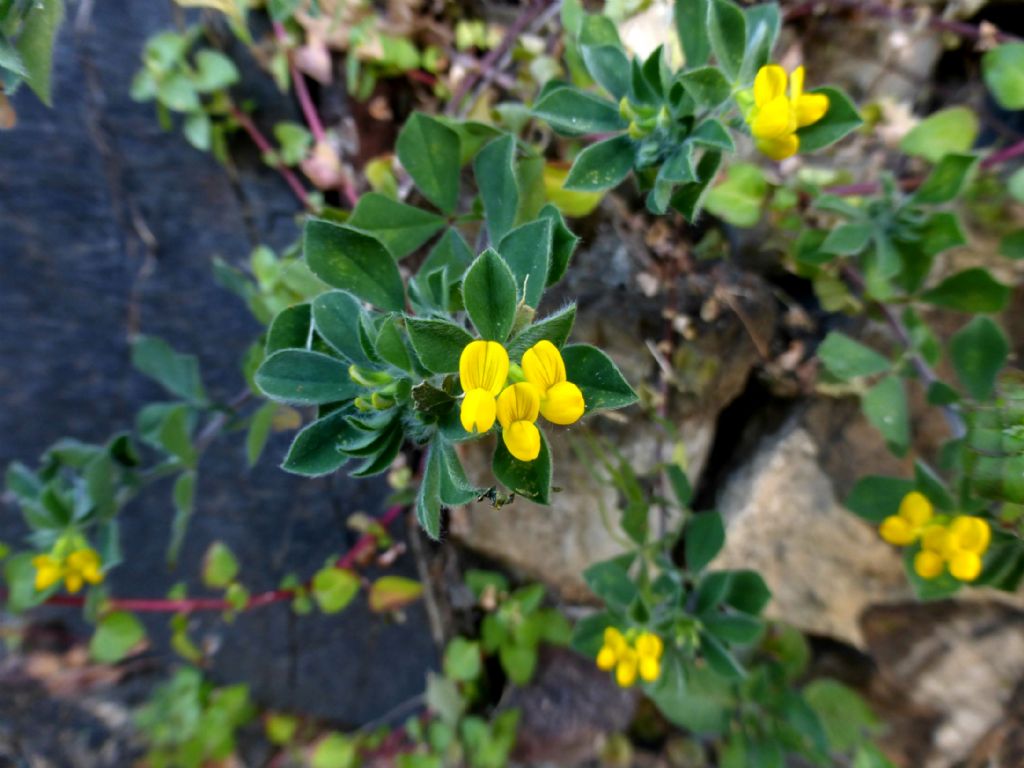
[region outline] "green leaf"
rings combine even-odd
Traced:
[[[358,300],[350,294],[343,291],[330,291],[317,296],[312,303],[312,314],[314,326],[318,334],[329,346],[348,360],[358,364],[366,364],[370,362],[359,340],[360,322],[363,312]]]
[[[429,537],[436,541],[440,539],[441,489],[441,474],[443,470],[441,451],[438,443],[441,438],[435,438],[434,442],[428,447],[424,462],[424,470],[416,500],[416,513],[418,522]]]
[[[388,575],[376,579],[371,586],[368,597],[368,603],[371,611],[378,613],[384,613],[400,610],[421,597],[423,590],[423,584],[404,577]]]
[[[938,285],[923,293],[919,298],[924,302],[958,311],[970,313],[991,313],[998,312],[1005,308],[1010,299],[1011,289],[995,280],[988,271],[982,268],[971,268],[948,277]]]
[[[741,227],[752,227],[759,221],[768,190],[768,184],[760,167],[746,163],[736,163],[728,168],[725,179],[710,190],[705,201],[706,209],[731,224]]]
[[[131,613],[124,611],[115,611],[104,616],[100,621],[91,639],[89,648],[92,658],[101,663],[112,664],[121,660],[137,645],[145,638],[145,631],[140,621]]]
[[[200,376],[198,360],[194,355],[177,353],[164,341],[156,337],[139,335],[133,340],[131,352],[132,364],[139,371],[155,380],[171,393],[196,404],[205,403],[206,397]]]
[[[502,239],[497,249],[513,273],[519,298],[529,306],[536,309],[544,292],[550,268],[552,239],[552,224],[550,219],[542,218],[522,225],[508,232]]]
[[[445,441],[439,441],[434,449],[439,451],[441,456],[441,484],[440,497],[443,504],[449,506],[457,506],[469,503],[481,496],[484,490],[472,485],[469,481],[453,446]]]
[[[702,618],[702,623],[706,631],[726,643],[744,645],[752,643],[759,638],[763,631],[765,625],[761,620],[745,614],[728,615],[724,614],[713,614]]]
[[[869,376],[887,371],[891,368],[890,360],[839,331],[831,331],[818,349],[818,356],[830,373],[840,380],[849,381],[858,377]]]
[[[463,349],[474,339],[465,329],[446,320],[409,317],[406,321],[407,330],[414,349],[419,359],[428,370],[434,373],[457,373],[459,369],[459,359]]]
[[[863,397],[862,406],[866,419],[880,431],[894,453],[901,455],[907,451],[910,439],[909,413],[905,390],[902,381],[896,376],[886,376],[867,391]]]
[[[615,363],[601,350],[589,345],[580,344],[567,346],[561,350],[566,367],[568,380],[576,384],[583,393],[587,413],[597,410],[622,408],[636,402],[637,395],[622,375]]]
[[[507,347],[509,355],[512,360],[519,360],[522,354],[541,340],[546,339],[559,348],[563,347],[571,332],[576,314],[576,304],[570,304],[557,312],[525,328],[511,340]]]
[[[951,337],[949,348],[950,357],[958,379],[973,399],[981,401],[988,399],[992,394],[998,374],[1005,366],[1010,349],[1006,336],[997,324],[991,318],[978,316]]]
[[[274,135],[279,145],[278,152],[282,161],[287,165],[297,165],[305,158],[313,142],[313,137],[310,131],[302,124],[290,121],[282,121],[275,124],[274,129]]]
[[[475,642],[463,637],[455,637],[448,644],[445,650],[443,665],[444,673],[447,678],[461,682],[468,682],[476,680],[480,676],[482,669],[482,659],[479,643]]]
[[[689,137],[689,141],[694,144],[730,152],[735,152],[735,146],[730,133],[718,119],[707,119],[698,126]],[[686,181],[696,180],[694,176]]]
[[[725,603],[739,611],[755,616],[760,614],[770,601],[772,594],[763,578],[758,572],[750,570],[729,571],[728,589],[724,599]]]
[[[157,440],[160,446],[169,454],[176,457],[187,467],[195,467],[198,460],[198,452],[192,442],[191,433],[193,419],[188,407],[183,404],[168,411],[159,427],[157,434]]]
[[[721,165],[723,154],[716,151],[709,151],[704,153],[697,165],[697,173],[698,181],[683,185],[674,193],[671,199],[671,205],[682,214],[687,221],[692,223],[700,213],[709,186],[716,176]]]
[[[686,91],[693,99],[697,106],[702,109],[712,109],[724,103],[731,95],[732,88],[728,80],[717,67],[704,67],[681,74],[676,81],[681,83]]]
[[[16,49],[0,34],[0,70],[5,70],[19,77],[25,77],[28,73],[24,66]]]
[[[51,79],[54,45],[58,28],[63,20],[64,10],[64,0],[46,0],[33,5],[22,27],[16,46],[22,65],[26,71],[25,81],[41,101],[48,106],[52,106],[51,95]]]
[[[822,149],[840,140],[864,123],[855,106],[844,92],[830,87],[813,89],[810,93],[823,94],[829,98],[829,109],[823,118],[812,125],[799,129],[797,134],[800,140],[800,153],[808,153]]]
[[[195,471],[188,471],[179,475],[173,487],[172,496],[175,508],[175,515],[172,521],[171,532],[171,537],[167,550],[167,559],[169,564],[175,563],[183,543],[190,519],[194,510],[196,475]]]
[[[357,763],[357,746],[354,740],[340,733],[332,732],[319,739],[310,756],[310,768],[353,768]]]
[[[404,288],[397,264],[379,241],[356,230],[321,219],[307,219],[304,232],[304,252],[307,263],[312,272],[331,286],[345,290],[357,297],[383,309],[401,312],[405,305]]]
[[[979,130],[979,119],[969,107],[958,106],[935,112],[919,123],[904,136],[900,144],[900,149],[907,154],[923,158],[932,162],[937,162],[947,154],[960,154],[968,152],[976,141]]]
[[[348,461],[349,455],[342,450],[341,444],[344,438],[354,438],[362,434],[359,430],[348,423],[348,413],[344,411],[336,411],[307,425],[296,435],[281,466],[284,471],[309,477],[321,476],[336,471]]]
[[[1011,174],[1007,182],[1007,189],[1014,200],[1019,203],[1024,203],[1024,167],[1021,167]]]
[[[302,405],[317,405],[353,399],[360,389],[349,377],[347,365],[338,359],[321,353],[302,350],[282,350],[270,355],[261,365],[255,375],[255,382],[265,395],[279,401]]]
[[[812,681],[805,686],[803,694],[807,702],[817,714],[826,732],[828,741],[833,750],[845,752],[854,748],[872,733],[877,725],[877,720],[866,703],[854,691],[835,680],[825,678]]]
[[[283,22],[289,20],[303,0],[268,0],[267,7],[271,17],[274,21]]]
[[[181,73],[172,73],[159,82],[157,88],[157,97],[160,103],[170,110],[185,113],[190,113],[201,109],[202,105],[195,87],[190,79]]]
[[[386,362],[402,371],[411,372],[414,366],[402,332],[399,327],[400,315],[391,315],[383,320],[380,325],[374,343],[375,349],[382,359]]]
[[[200,92],[207,93],[222,89],[234,84],[239,81],[239,73],[233,61],[221,52],[209,49],[202,49],[196,53],[195,59],[196,67],[196,73],[193,83]]]
[[[417,111],[406,122],[398,136],[396,150],[399,160],[424,196],[446,213],[452,213],[458,201],[460,163],[460,141],[457,133],[438,120]]]
[[[740,79],[742,83],[751,82],[760,68],[768,64],[780,31],[781,21],[778,3],[762,3],[744,10],[747,35],[745,56]]]
[[[509,267],[494,249],[488,249],[481,254],[468,269],[463,282],[463,300],[470,319],[482,338],[502,342],[506,340],[514,322],[516,310],[516,289],[515,280]]]
[[[499,656],[502,666],[512,683],[518,685],[525,685],[532,677],[536,666],[537,658],[536,648],[528,646],[505,643],[499,648]]]
[[[563,87],[548,93],[539,100],[532,110],[534,116],[545,121],[557,132],[571,136],[614,132],[626,130],[628,123],[620,114],[618,105],[607,100],[571,87]]]
[[[914,482],[905,479],[885,476],[867,476],[859,479],[843,504],[856,515],[872,523],[881,523],[886,517],[897,514],[899,506],[904,496],[915,488]]]
[[[864,250],[870,241],[873,233],[872,224],[856,222],[842,224],[831,230],[820,246],[820,251],[826,254],[847,256],[857,254]]]
[[[933,256],[955,247],[967,244],[967,239],[956,214],[949,211],[941,211],[930,216],[926,222],[921,241],[922,250],[928,255]]]
[[[360,586],[359,577],[351,570],[330,566],[320,570],[314,575],[311,586],[311,592],[321,611],[326,614],[332,614],[340,612],[348,606],[358,593]]]
[[[7,592],[4,605],[5,610],[20,612],[42,603],[58,586],[39,592],[35,590],[34,582],[36,570],[32,562],[34,555],[28,551],[10,556],[3,563],[4,580]]]
[[[707,30],[711,48],[720,67],[728,78],[735,81],[740,74],[746,50],[746,22],[742,10],[729,0],[710,0]]]
[[[711,669],[721,677],[732,680],[742,679],[745,675],[744,669],[727,648],[715,636],[701,631],[700,636],[700,650]]]
[[[311,310],[309,304],[299,304],[287,308],[278,313],[271,322],[267,335],[264,354],[269,355],[283,349],[306,349],[310,336]]]
[[[704,569],[714,558],[725,544],[725,529],[723,520],[720,514],[716,512],[702,512],[694,515],[684,529],[684,541],[685,561],[687,569],[695,573]]]
[[[239,567],[237,559],[230,549],[222,541],[215,541],[208,548],[204,556],[202,567],[202,576],[203,582],[207,587],[215,589],[224,589],[237,578]]]
[[[914,203],[935,205],[948,202],[956,198],[960,193],[978,162],[978,158],[974,155],[956,154],[948,154],[943,156],[923,183],[911,198]]]
[[[473,163],[474,173],[484,208],[486,224],[491,243],[497,244],[514,224],[519,204],[519,190],[516,179],[515,162],[516,138],[509,134],[505,134],[486,145],[478,154]]]
[[[680,508],[687,509],[692,499],[693,490],[689,480],[684,470],[679,466],[675,464],[671,464],[666,467],[666,473]]]
[[[987,52],[982,58],[982,72],[986,84],[1000,106],[1008,110],[1024,110],[1024,43],[1013,42],[1003,44]]]
[[[629,62],[623,50],[617,45],[602,44],[604,45],[583,45],[581,49],[583,60],[588,71],[595,80],[617,101],[626,95],[629,85]]]
[[[574,251],[580,240],[569,228],[558,208],[552,204],[547,204],[540,210],[539,217],[549,219],[552,223],[552,245],[550,269],[547,278],[547,287],[552,286],[562,279],[567,269]]]
[[[348,226],[372,236],[381,242],[395,259],[400,259],[410,254],[432,237],[445,225],[445,219],[439,215],[397,201],[376,192],[368,192],[361,196],[352,215],[347,222]]]
[[[1017,260],[1024,259],[1024,229],[1019,229],[1004,237],[1001,241],[999,248],[999,252],[1008,258]]]
[[[685,56],[685,65],[688,70],[703,66],[709,58],[711,50],[707,32],[710,0],[675,0],[674,9],[674,17],[677,34]]]
[[[627,569],[618,558],[596,563],[585,569],[583,573],[583,578],[589,589],[611,608],[622,611],[627,610],[638,594],[638,588],[629,575]]]
[[[498,439],[492,463],[492,469],[496,478],[513,492],[539,504],[549,505],[552,468],[552,459],[546,438],[541,432],[541,450],[537,458],[530,462],[523,462],[511,456],[502,439]]]
[[[186,139],[192,146],[201,151],[209,151],[211,144],[211,121],[209,115],[201,110],[187,115],[183,125],[183,132]]]
[[[278,405],[269,402],[263,404],[251,417],[246,440],[246,452],[248,464],[251,468],[257,463],[267,442],[273,423],[274,418],[278,411]]]
[[[624,134],[589,145],[575,159],[562,188],[572,191],[598,191],[615,187],[628,175],[634,164],[634,142],[628,135]]]

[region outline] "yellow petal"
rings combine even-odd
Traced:
[[[609,671],[614,667],[617,661],[617,655],[611,647],[606,645],[601,648],[598,654],[596,661],[597,666],[602,670]]]
[[[541,439],[539,430],[534,423],[527,421],[515,421],[507,427],[503,427],[502,436],[505,444],[511,455],[520,461],[528,462],[536,459],[540,452],[541,444]]]
[[[930,521],[934,513],[933,506],[926,496],[917,491],[912,491],[905,495],[900,504],[898,514],[908,522],[913,528],[920,528]]]
[[[776,139],[758,139],[755,144],[759,150],[773,160],[780,161],[796,154],[799,148],[799,140],[795,133]]]
[[[754,95],[755,105],[760,108],[772,101],[785,95],[787,80],[786,71],[779,65],[768,65],[761,68],[756,76],[754,84]]]
[[[663,650],[663,643],[660,637],[654,633],[644,632],[637,638],[635,647],[637,652],[641,658],[651,658],[656,660],[660,658]]]
[[[475,389],[484,389],[496,396],[505,384],[509,369],[509,360],[507,352],[501,344],[493,341],[476,340],[468,344],[461,353],[459,367],[461,386],[465,392]]]
[[[619,661],[616,668],[616,681],[620,687],[626,688],[632,686],[636,681],[638,669],[638,660],[635,653],[628,651]]]
[[[961,550],[954,555],[949,563],[950,573],[956,578],[961,581],[973,581],[980,575],[982,568],[982,562],[981,558],[977,553]]]
[[[567,380],[566,371],[563,358],[555,345],[547,340],[541,340],[522,355],[522,368],[527,381],[535,386],[543,398],[550,387]]]
[[[59,581],[62,577],[62,569],[60,563],[49,555],[39,555],[33,558],[32,563],[36,570],[34,581],[34,586],[37,591],[42,591],[49,588]]]
[[[532,423],[538,418],[540,406],[540,395],[536,387],[527,382],[519,382],[508,387],[498,396],[497,405],[497,417],[503,428],[506,429],[515,422],[523,421]]]
[[[950,526],[950,535],[954,542],[953,546],[966,551],[981,555],[987,550],[991,539],[991,530],[988,522],[981,518],[973,516],[960,516],[955,519]]]
[[[83,585],[83,577],[76,571],[70,571],[65,574],[64,579],[66,590],[72,594],[78,593]]]
[[[585,405],[582,393],[578,386],[571,382],[563,381],[550,388],[547,392],[546,398],[541,401],[540,410],[545,419],[555,424],[562,425],[573,424],[581,418],[585,410]]]
[[[470,433],[476,432],[483,433],[492,428],[496,418],[496,404],[494,395],[488,390],[478,388],[469,390],[462,401],[460,413],[460,420],[464,429]]]
[[[923,550],[918,552],[914,559],[914,569],[918,576],[924,579],[933,579],[939,576],[943,572],[944,564],[942,557],[936,553],[931,551]]]
[[[610,648],[618,655],[622,653],[627,647],[626,641],[621,632],[616,627],[606,627],[603,637],[604,641],[604,645]]]
[[[950,550],[950,539],[948,530],[943,525],[937,524],[926,526],[921,535],[921,545],[923,549],[944,557],[949,555]]]
[[[885,518],[879,529],[879,533],[884,540],[889,543],[896,546],[906,546],[914,542],[917,537],[916,532],[912,527],[904,518],[895,515]]]
[[[796,115],[791,102],[783,96],[769,102],[757,109],[751,123],[751,131],[756,139],[774,139],[781,138],[793,133],[797,129]]]
[[[790,76],[790,99],[795,102],[802,96],[805,77],[805,68],[801,65],[794,70]]]
[[[796,116],[798,127],[805,127],[814,124],[823,118],[829,109],[830,104],[828,96],[824,94],[804,94],[794,101]]]
[[[655,682],[660,675],[660,663],[657,658],[645,657],[639,661],[639,672],[642,679],[647,682]]]

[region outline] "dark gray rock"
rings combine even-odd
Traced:
[[[180,135],[161,132],[151,106],[133,103],[127,94],[146,36],[174,26],[173,3],[114,2],[74,5],[57,44],[53,111],[39,105],[26,91],[16,97],[19,125],[0,139],[0,249],[3,259],[0,312],[7,325],[0,338],[0,465],[16,459],[32,463],[45,447],[63,435],[96,442],[130,426],[139,407],[166,395],[130,367],[128,340],[134,330],[161,336],[178,349],[198,354],[208,391],[225,401],[242,387],[239,358],[260,329],[242,304],[212,281],[211,260],[214,255],[242,264],[257,241],[279,248],[297,237],[295,198],[239,136],[233,149],[238,168],[236,181],[209,156],[191,149]],[[309,482],[276,469],[288,442],[285,436],[274,438],[257,468],[248,471],[240,434],[220,439],[202,458],[195,514],[178,567],[170,573],[162,563],[172,515],[169,486],[159,486],[132,503],[122,515],[122,542],[128,561],[110,576],[113,595],[161,597],[176,580],[195,581],[201,556],[210,540],[223,539],[242,560],[242,581],[254,591],[273,588],[288,571],[307,577],[330,556],[344,551],[356,538],[343,524],[351,512],[381,513],[387,489],[383,481],[356,482],[343,477]],[[423,689],[425,671],[437,662],[422,606],[412,608],[403,626],[375,617],[359,604],[340,616],[293,617],[284,604],[253,611],[226,627],[217,617],[200,617],[196,636],[217,635],[213,678],[250,681],[259,702],[352,724],[375,718]],[[258,121],[266,128],[295,109],[264,76],[257,76]],[[0,540],[18,541],[25,531],[13,507],[5,507],[0,519]],[[166,636],[164,617],[145,617],[160,649]],[[394,572],[416,577],[412,556],[404,556]]]

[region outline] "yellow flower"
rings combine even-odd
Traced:
[[[950,574],[960,581],[975,581],[982,571],[982,558],[991,541],[991,528],[986,520],[973,516],[958,516],[948,526],[939,524],[929,525],[921,535],[921,551],[915,556],[914,565],[915,572],[923,579],[938,578],[948,566]]]
[[[499,396],[497,402],[497,418],[502,428],[502,437],[509,452],[519,461],[532,461],[540,454],[541,438],[539,430],[534,423],[538,417],[540,406],[540,397],[536,387],[527,382],[520,382],[507,387]]]
[[[34,583],[36,591],[44,591],[59,581],[63,575],[63,570],[60,561],[47,554],[41,554],[36,556],[32,559],[32,563],[36,570]]]
[[[65,565],[65,573],[64,577],[66,589],[73,594],[79,591],[84,583],[97,584],[101,582],[103,577],[101,570],[101,562],[98,552],[87,547],[73,551],[67,558]]]
[[[536,387],[541,397],[540,412],[550,422],[561,425],[569,425],[580,419],[584,413],[585,405],[582,393],[578,386],[568,381],[564,361],[557,347],[548,340],[542,340],[524,353],[522,360],[522,369],[527,381]]]
[[[915,542],[922,534],[934,515],[934,510],[930,501],[921,492],[913,491],[905,496],[901,502],[897,515],[892,515],[886,518],[882,523],[879,530],[882,537],[886,542],[898,546],[907,546]]]
[[[96,584],[102,582],[101,560],[97,552],[86,546],[73,551],[62,561],[50,554],[41,554],[34,557],[32,563],[36,570],[34,584],[37,591],[46,590],[63,579],[65,587],[71,594],[78,593],[85,583]]]
[[[829,107],[829,98],[823,94],[803,94],[805,72],[803,67],[798,67],[789,78],[784,69],[777,65],[766,65],[759,70],[754,83],[754,106],[747,115],[747,121],[759,150],[774,160],[781,160],[796,154],[799,148],[798,129],[814,124],[824,117]],[[788,81],[789,95],[785,95]]]
[[[604,633],[604,643],[598,654],[596,661],[598,667],[605,671],[615,670],[615,681],[622,687],[629,687],[635,684],[638,676],[646,682],[655,682],[660,675],[660,660],[663,650],[663,642],[659,636],[649,632],[642,632],[631,642],[615,627],[607,627]],[[632,639],[635,630],[630,630],[629,635]]]
[[[459,364],[460,382],[465,394],[461,407],[460,418],[463,428],[468,432],[486,432],[493,426],[496,415],[495,398],[505,384],[509,369],[509,360],[507,352],[498,342],[477,340],[468,344],[461,353]]]

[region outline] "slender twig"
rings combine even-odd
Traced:
[[[180,599],[112,598],[103,602],[111,609],[147,613],[188,613],[206,611],[220,611],[235,610],[235,606],[224,598],[186,598]],[[346,554],[336,560],[336,567],[346,569],[354,568],[361,557],[373,549],[376,539],[373,533],[364,533]],[[251,596],[240,610],[244,611],[293,599],[299,589],[288,588],[268,591]],[[79,607],[85,604],[86,597],[74,595],[54,595],[44,602],[49,605]],[[406,506],[396,505],[388,509],[376,522],[386,528],[396,521],[405,510]],[[307,582],[303,588],[308,589],[311,582]]]
[[[274,152],[274,147],[266,137],[256,126],[248,115],[233,104],[228,107],[231,115],[263,154],[273,156]],[[306,190],[299,179],[290,168],[277,159],[272,165],[289,185],[295,195],[306,209],[312,211],[313,207]]]
[[[893,8],[883,4],[866,0],[810,0],[788,10],[785,15],[786,20],[790,21],[800,17],[814,14],[818,8],[840,8],[863,12],[873,16],[897,20],[908,24],[912,24],[921,20],[920,11],[915,7]],[[982,29],[969,23],[953,20],[931,15],[925,19],[925,24],[938,31],[947,32],[968,40],[978,41],[988,36]],[[992,38],[997,42],[1018,41],[1022,39],[1011,34],[996,30]]]
[[[469,70],[456,86],[446,109],[446,114],[453,116],[459,112],[462,101],[482,76],[487,80],[494,76],[488,74],[495,68],[498,62],[512,47],[521,34],[552,4],[555,0],[536,0],[526,6],[522,12],[508,28],[501,42],[480,61],[479,67]]]

